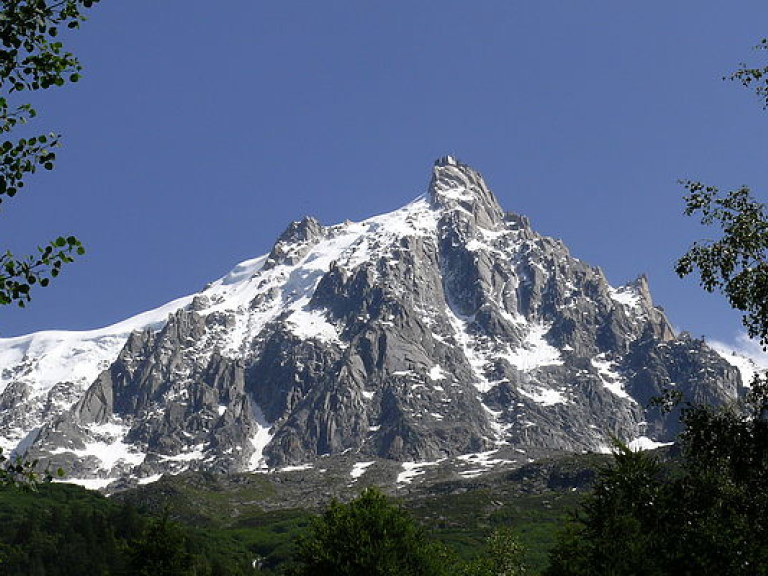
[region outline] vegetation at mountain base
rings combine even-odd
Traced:
[[[367,488],[360,496],[345,504],[334,499],[321,515],[313,518],[308,526],[295,540],[295,549],[285,573],[292,576],[313,575],[369,575],[480,576],[523,576],[529,573],[526,563],[526,553],[519,541],[516,530],[506,526],[496,527],[480,546],[475,546],[471,558],[464,560],[449,546],[442,542],[399,503],[395,503],[375,488]]]
[[[52,170],[56,159],[55,149],[60,145],[60,135],[53,133],[11,138],[11,134],[37,116],[37,110],[28,102],[17,102],[22,93],[45,90],[79,80],[82,67],[76,57],[64,48],[58,34],[67,30],[77,29],[85,18],[84,12],[99,0],[5,0],[0,7],[0,132],[6,139],[0,143],[0,202],[12,198],[24,188],[28,177],[39,169]],[[74,256],[84,254],[84,248],[77,238],[71,235],[58,237],[37,249],[36,253],[24,256],[15,256],[9,249],[0,255],[0,305],[15,304],[23,307],[30,299],[31,289],[34,285],[47,286],[60,272],[63,265],[73,261]]]
[[[85,574],[114,575],[232,575],[253,574],[253,553],[234,536],[199,529],[172,521],[168,515],[152,517],[140,512],[128,504],[113,502],[98,493],[68,484],[46,484],[34,494],[7,487],[0,489],[0,573],[10,576],[64,575],[81,576]]]
[[[531,559],[522,543],[524,528],[538,527],[533,533],[549,532],[549,542],[566,509],[576,501],[569,497],[559,502],[555,494],[517,495],[509,500],[495,501],[493,491],[475,490],[453,495],[445,494],[433,501],[429,511],[415,508],[415,501],[391,500],[372,490],[345,504],[334,502],[316,516],[309,510],[288,509],[246,513],[245,517],[231,516],[228,527],[200,518],[191,522],[177,517],[171,505],[155,516],[123,499],[107,498],[74,485],[52,484],[41,486],[37,494],[9,489],[0,490],[0,574],[185,574],[296,574],[301,564],[301,543],[311,540],[316,526],[328,518],[337,519],[357,515],[360,531],[347,535],[372,546],[376,527],[396,528],[384,538],[397,540],[413,538],[418,546],[391,546],[371,554],[395,553],[411,561],[419,559],[419,545],[435,553],[429,560],[432,571],[402,573],[447,574],[458,576],[484,576],[506,568],[509,574],[536,574],[518,570]],[[359,553],[354,547],[341,544],[341,539],[331,550]],[[431,511],[443,510],[441,525],[435,525]],[[485,512],[491,502],[493,513]],[[411,556],[401,551],[416,551]]]
[[[557,529],[563,522],[568,511],[577,505],[594,480],[594,467],[608,461],[611,456],[600,454],[571,454],[529,463],[519,468],[471,479],[454,478],[421,486],[415,484],[402,491],[394,501],[409,511],[431,538],[442,543],[456,558],[456,567],[473,561],[487,544],[487,538],[496,530],[513,528],[531,574],[538,573],[547,566],[549,551],[555,542]],[[263,569],[277,570],[291,560],[294,553],[293,542],[308,526],[313,515],[321,513],[334,493],[344,502],[352,501],[369,482],[367,475],[349,489],[349,464],[345,461],[339,466],[331,456],[324,464],[325,472],[309,470],[271,474],[218,475],[207,472],[186,472],[177,476],[165,476],[160,481],[115,494],[110,500],[127,503],[159,516],[169,507],[173,518],[185,524],[204,528],[208,531],[234,537],[262,559]],[[304,509],[291,509],[299,501]],[[392,485],[381,481],[382,486]]]
[[[765,491],[768,480],[768,423],[753,412],[746,416],[741,406],[687,406],[683,418],[685,429],[680,438],[681,456],[674,467],[662,466],[655,454],[632,451],[619,444],[613,464],[601,471],[593,491],[562,533],[552,555],[548,576],[659,574],[708,574],[753,575],[768,574],[768,496]]]
[[[327,478],[286,474],[272,486],[267,480],[271,475],[216,475],[206,472],[189,472],[107,498],[74,485],[54,483],[39,486],[37,494],[7,488],[0,491],[0,574],[28,574],[30,565],[43,574],[283,574],[296,565],[298,542],[303,541],[330,506],[327,500],[318,500],[311,508],[289,509],[293,486],[305,484],[310,492],[335,491]],[[539,574],[544,567],[558,527],[563,523],[567,511],[579,503],[588,487],[595,463],[607,461],[604,455],[575,455],[528,464],[521,468],[483,478],[451,481],[414,490],[402,497],[385,499],[383,509],[393,508],[408,522],[445,560],[436,573],[460,576],[485,575],[506,568],[528,567],[526,574]],[[348,507],[359,497],[353,496],[337,507]],[[339,477],[339,487],[348,484],[347,473]]]

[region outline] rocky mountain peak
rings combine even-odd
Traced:
[[[644,274],[640,274],[634,281],[629,284],[636,292],[645,303],[649,306],[653,305],[652,297],[651,297],[649,285],[647,276]]]
[[[476,225],[486,229],[497,229],[504,217],[504,213],[494,195],[489,189],[480,173],[451,155],[442,157],[435,161],[429,186],[429,198],[433,206],[439,209],[448,210],[457,210],[473,218]]]
[[[303,258],[311,247],[325,234],[325,228],[313,217],[307,216],[300,220],[292,222],[279,237],[268,256],[264,266],[268,269],[280,264],[295,264]]]
[[[192,468],[225,472],[277,470],[325,465],[325,458],[340,456],[354,460],[358,475],[376,460],[404,469],[396,482],[406,483],[424,467],[456,463],[457,474],[475,474],[556,451],[607,450],[612,436],[647,447],[675,440],[677,416],[645,410],[651,397],[672,386],[689,398],[724,403],[740,392],[739,372],[706,346],[674,334],[662,310],[653,304],[645,277],[619,288],[611,287],[602,272],[572,256],[563,242],[537,234],[523,216],[503,212],[479,173],[450,155],[435,162],[428,194],[395,211],[363,220],[324,227],[312,217],[289,224],[267,255],[243,262],[200,292],[102,330],[79,333],[51,332],[0,341],[0,448],[27,451],[46,465],[65,468],[70,478],[91,487],[116,489]]]

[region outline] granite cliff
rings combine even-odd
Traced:
[[[406,471],[440,461],[480,462],[479,470],[553,451],[604,451],[614,437],[645,447],[673,441],[678,431],[677,415],[646,408],[650,399],[665,389],[677,389],[687,400],[720,403],[737,397],[742,385],[739,372],[703,342],[675,334],[663,312],[654,305],[644,276],[622,287],[611,287],[600,270],[573,257],[561,241],[537,234],[524,216],[504,211],[478,172],[449,156],[436,161],[427,193],[399,210],[361,222],[324,226],[311,217],[290,224],[266,256],[247,261],[197,294],[113,327],[86,333],[43,333],[0,341],[0,438],[5,449],[27,450],[90,486],[117,488],[190,468],[234,472],[314,465],[327,455],[347,454],[361,465],[382,459],[403,463]]]

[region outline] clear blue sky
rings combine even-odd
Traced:
[[[705,295],[693,281],[681,281],[672,273],[673,261],[704,231],[683,217],[679,178],[695,178],[727,188],[749,183],[760,196],[768,189],[766,154],[767,113],[751,93],[721,78],[743,61],[763,62],[752,48],[768,31],[768,2],[762,1],[474,1],[211,1],[102,0],[82,30],[66,37],[86,68],[81,83],[40,95],[37,129],[62,131],[65,141],[55,172],[34,177],[23,194],[2,206],[6,246],[24,252],[60,233],[79,235],[89,252],[47,289],[37,291],[28,310],[0,310],[0,334],[8,336],[44,329],[82,329],[103,326],[201,288],[242,260],[265,253],[288,222],[309,213],[327,224],[360,219],[397,208],[425,190],[433,159],[451,152],[483,173],[505,209],[528,215],[539,232],[562,238],[578,258],[602,267],[611,282],[618,285],[646,272],[654,296],[678,328],[726,341],[735,338],[741,323],[720,297]]]

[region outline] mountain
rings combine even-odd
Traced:
[[[537,234],[524,216],[504,212],[479,173],[450,156],[436,161],[427,193],[399,210],[363,221],[326,226],[309,217],[289,225],[267,255],[243,263],[196,294],[104,329],[88,332],[45,332],[0,341],[0,441],[6,450],[29,451],[87,486],[115,489],[191,468],[224,472],[263,471],[320,465],[329,455],[352,454],[354,479],[380,458],[397,463],[404,483],[439,462],[454,461],[468,474],[554,452],[606,451],[613,436],[643,448],[673,441],[679,430],[677,414],[646,408],[650,399],[666,389],[677,389],[689,401],[723,403],[742,393],[739,371],[701,341],[675,334],[661,309],[654,307],[645,277],[618,288],[611,287],[600,270],[573,257],[561,241]]]

